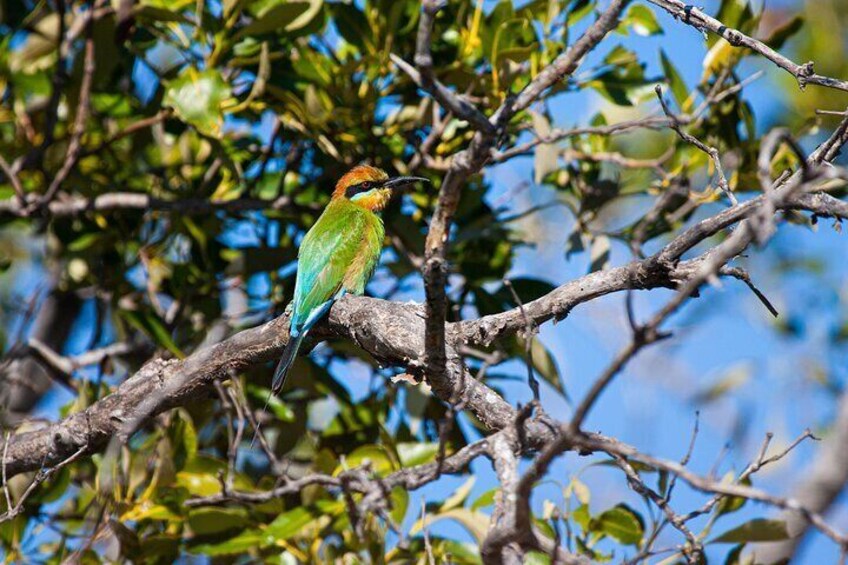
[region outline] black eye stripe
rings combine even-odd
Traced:
[[[364,181],[347,187],[345,194],[348,198],[367,191],[377,187],[382,184],[374,181]]]

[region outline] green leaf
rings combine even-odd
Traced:
[[[212,556],[238,554],[247,554],[247,552],[261,546],[264,538],[261,532],[252,529],[220,543],[204,544],[190,546],[190,552]]]
[[[173,412],[173,419],[168,433],[172,446],[172,459],[176,470],[182,470],[187,462],[191,461],[197,455],[198,443],[197,435],[192,421],[188,413],[185,409],[178,409]]]
[[[524,560],[524,565],[548,565],[552,563],[551,558],[549,555],[536,551],[531,551],[526,554]]]
[[[391,509],[390,516],[396,524],[401,524],[405,518],[409,505],[409,493],[405,488],[399,487],[395,487],[391,492]]]
[[[346,468],[355,468],[369,462],[372,469],[380,476],[385,476],[394,471],[398,470],[397,464],[384,446],[380,445],[365,445],[356,449],[346,458],[345,465],[338,467],[337,473],[341,472]]]
[[[583,503],[571,512],[570,518],[581,527],[584,532],[588,533],[590,526],[592,520],[588,504]]]
[[[546,382],[559,392],[564,398],[568,398],[567,392],[561,378],[559,370],[553,355],[543,343],[538,338],[532,339],[530,351],[533,370]],[[521,360],[526,360],[525,345],[525,340],[520,337],[515,337],[517,345],[514,354]]]
[[[666,54],[661,48],[660,56],[662,67],[668,83],[669,88],[679,108],[683,111],[688,111],[688,106],[687,101],[689,97],[689,91],[682,77]]]
[[[434,460],[439,450],[439,442],[402,442],[395,445],[402,467],[410,467],[428,463]]]
[[[183,487],[191,494],[195,496],[209,496],[217,494],[221,491],[221,486],[216,477],[202,472],[198,473],[194,472],[182,471],[177,473],[176,478],[177,485]]]
[[[192,67],[187,67],[178,77],[167,84],[163,105],[172,107],[178,116],[184,121],[194,126],[202,133],[216,137],[220,135],[223,118],[221,104],[230,97],[231,93],[229,86],[218,71],[214,69],[208,69],[201,72]]]
[[[739,544],[731,549],[725,559],[724,565],[740,565],[744,562],[741,560],[742,552],[745,548],[745,544]]]
[[[654,86],[657,81],[646,79],[643,66],[634,52],[618,44],[604,59],[604,65],[599,73],[584,84],[593,88],[609,101],[619,106],[632,106],[654,95]]]
[[[201,454],[187,461],[183,470],[177,473],[176,478],[177,485],[187,490],[191,494],[197,496],[207,496],[219,493],[221,489],[221,484],[217,477],[219,473],[226,471],[226,462]],[[235,487],[240,490],[247,491],[255,490],[254,486],[246,476],[240,473],[236,473],[234,480]]]
[[[757,518],[749,521],[718,536],[707,543],[737,543],[760,542],[768,542],[784,540],[790,537],[787,530],[785,522],[780,520]]]
[[[183,519],[176,514],[169,508],[161,504],[155,504],[149,501],[143,501],[125,511],[120,517],[122,522],[132,522],[144,520],[171,521],[180,521]]]
[[[664,33],[658,22],[654,13],[650,8],[641,4],[633,4],[627,11],[622,23],[631,28],[637,35],[646,36],[658,35]]]
[[[89,232],[83,234],[68,244],[67,249],[72,252],[79,252],[88,249],[98,242],[102,238],[102,233],[98,232]]]
[[[441,504],[440,513],[463,505],[468,497],[475,482],[475,477],[470,476],[463,485],[456,489],[452,495]]]
[[[722,0],[716,19],[720,21],[726,26],[738,29],[744,33],[748,33],[752,31],[759,20],[753,13],[750,0]]]
[[[620,504],[606,511],[591,520],[590,530],[607,535],[626,545],[638,545],[644,534],[644,524],[641,516],[628,506],[624,504]]]
[[[43,504],[51,502],[59,499],[66,491],[71,482],[71,471],[66,467],[63,468],[48,481],[45,481],[39,489],[36,495],[32,496],[29,500]]]
[[[486,514],[466,508],[461,507],[455,508],[433,515],[431,514],[426,517],[426,523],[429,527],[437,521],[448,519],[456,521],[465,528],[478,543],[485,539],[489,526],[489,518]],[[423,522],[419,520],[410,528],[410,535],[414,535],[423,529]]]
[[[343,3],[340,2],[336,3],[331,3],[331,7],[335,22],[339,32],[346,42],[355,47],[361,51],[373,45],[372,32],[368,21],[363,13],[353,4]]]
[[[743,497],[738,497],[728,496],[721,499],[716,510],[718,516],[735,512],[743,507],[747,501],[747,499]],[[727,476],[723,479],[722,483],[733,484],[735,475],[730,471]],[[748,486],[752,484],[749,476],[737,484]]]
[[[303,527],[313,521],[314,517],[310,511],[303,507],[297,507],[278,516],[264,531],[265,541],[265,546],[293,537],[299,533]],[[271,543],[266,542],[271,541]]]
[[[188,523],[193,532],[198,535],[202,535],[218,534],[228,531],[243,528],[248,522],[248,515],[246,510],[242,508],[228,508],[204,507],[190,510],[188,516]]]
[[[158,345],[167,349],[178,357],[182,358],[183,354],[171,337],[170,333],[158,317],[154,313],[126,310],[120,310],[118,314],[130,324],[150,337]]]
[[[590,0],[576,0],[569,8],[566,20],[567,27],[573,26],[588,15],[592,13],[595,4]]]
[[[495,502],[495,495],[500,490],[496,487],[486,491],[477,498],[471,505],[471,510],[476,510],[490,506]]]
[[[266,33],[283,31],[291,33],[302,29],[312,22],[319,13],[323,5],[323,0],[296,1],[280,0],[268,0],[253,3],[249,11],[254,14],[255,20],[240,30],[236,36],[237,38],[260,35]]]
[[[270,388],[261,387],[254,385],[247,386],[247,393],[259,402],[264,403],[269,410],[282,422],[290,423],[295,421],[296,416],[292,408],[278,396],[271,393]]]

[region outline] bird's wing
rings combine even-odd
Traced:
[[[347,273],[361,248],[366,229],[366,222],[360,213],[328,208],[305,237],[300,247],[293,308],[292,327],[293,335],[309,329],[326,311],[332,303],[343,291],[342,287]]]

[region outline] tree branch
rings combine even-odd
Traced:
[[[680,0],[649,0],[649,2],[663,9],[677,19],[699,30],[713,33],[722,38],[735,47],[745,47],[759,54],[794,76],[801,88],[809,84],[814,84],[842,90],[848,91],[848,82],[816,74],[814,70],[813,61],[800,65],[787,58],[760,41],[750,37],[735,29],[728,26],[706,14],[696,7],[685,3]]]
[[[105,212],[127,210],[177,212],[196,215],[213,213],[217,211],[236,212],[259,210],[282,210],[292,205],[292,200],[287,196],[282,196],[274,200],[266,200],[254,198],[242,198],[224,201],[215,201],[204,198],[189,198],[177,200],[164,200],[145,193],[115,192],[88,198],[77,196],[64,197],[62,193],[47,204],[48,213],[54,217],[78,216],[90,211]],[[12,199],[0,201],[0,215],[23,217],[27,216],[27,208],[36,202],[31,196],[24,207],[16,200]]]

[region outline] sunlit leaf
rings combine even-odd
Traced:
[[[210,135],[216,136],[220,134],[223,121],[221,105],[231,94],[229,86],[218,71],[211,69],[199,71],[193,67],[187,67],[178,77],[168,83],[163,104],[172,107],[178,116],[195,127],[201,132]]]
[[[396,447],[401,464],[405,467],[410,467],[423,464],[428,463],[434,460],[439,451],[439,442],[401,442],[396,445]]]
[[[642,4],[633,4],[627,11],[622,21],[623,24],[631,28],[637,35],[648,36],[662,34],[662,29],[658,22],[652,9]]]
[[[254,15],[254,20],[239,31],[239,37],[260,35],[271,32],[294,32],[307,26],[319,13],[323,5],[323,0],[294,1],[284,0],[259,0],[251,3],[250,10]]]
[[[619,504],[613,508],[605,511],[598,516],[592,519],[590,527],[593,531],[599,532],[612,537],[622,543],[629,545],[638,545],[641,541],[644,534],[644,523],[640,515],[629,507],[623,504]]]

